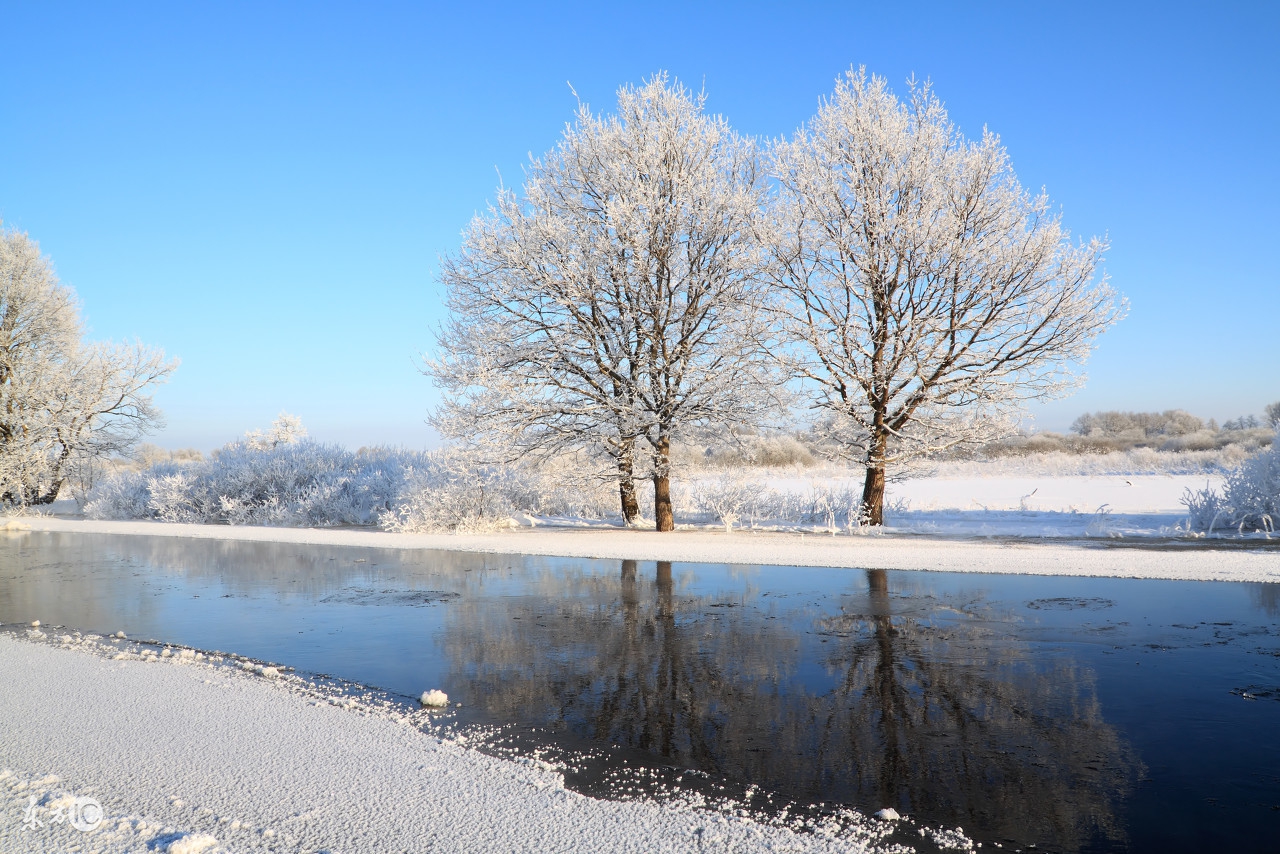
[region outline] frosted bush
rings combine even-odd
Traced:
[[[240,441],[219,449],[210,459],[182,463],[164,463],[139,472],[123,472],[99,485],[90,495],[84,511],[89,518],[138,518],[174,522],[322,526],[346,524],[372,524],[390,510],[403,488],[407,474],[425,455],[401,450],[381,448],[353,453],[339,447],[300,440],[267,448]]]
[[[826,530],[852,530],[864,526],[860,487],[823,484],[816,482],[801,490],[771,488],[749,477],[744,470],[726,470],[717,476],[694,481],[687,491],[688,500],[684,504],[677,502],[677,511],[690,521],[714,521],[724,525],[727,530],[739,523],[754,527],[758,524],[792,526],[814,526]]]
[[[602,518],[619,514],[616,487],[582,473],[574,458],[541,461],[541,465],[496,465],[454,448],[428,453],[409,476],[392,509],[381,518],[384,529],[400,532],[450,531],[459,532],[490,531],[510,526],[513,514],[583,518]]]
[[[580,474],[591,467],[576,459],[544,461],[540,467],[487,465],[454,449],[423,453],[384,448],[362,449],[354,453],[340,447],[296,438],[301,426],[289,422],[290,437],[267,440],[253,435],[215,451],[211,458],[161,462],[141,471],[123,471],[95,487],[84,509],[89,518],[120,518],[212,524],[293,526],[374,525],[397,531],[490,529],[503,526],[514,512],[597,519],[617,513],[616,485]]]
[[[382,528],[397,532],[430,532],[439,531],[472,532],[494,530],[509,526],[511,515],[519,510],[520,485],[517,474],[505,467],[481,465],[456,452],[442,451],[427,455],[418,469],[409,473],[405,488],[393,507],[381,520]]]
[[[1267,533],[1273,532],[1280,521],[1280,443],[1274,443],[1268,448],[1260,451],[1249,457],[1237,468],[1228,474],[1221,494],[1209,487],[1202,490],[1188,490],[1183,497],[1183,503],[1188,509],[1190,527],[1194,530],[1210,532],[1221,529],[1233,529],[1240,533],[1261,531]]]
[[[831,531],[839,529],[851,531],[864,525],[866,521],[862,511],[861,490],[850,487],[838,488],[825,486],[812,488],[806,496],[808,506],[807,512],[802,513],[799,522],[815,525]]]
[[[749,478],[740,470],[729,470],[712,479],[698,482],[691,490],[693,503],[700,513],[708,515],[725,526],[726,531],[730,531],[750,506],[755,505],[766,491],[760,483]]]

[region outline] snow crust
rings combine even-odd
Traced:
[[[421,728],[412,714],[381,711],[349,697],[344,703],[326,702],[293,674],[265,680],[240,667],[219,665],[203,654],[155,656],[127,643],[67,635],[52,640],[38,630],[26,639],[0,633],[0,802],[8,819],[0,823],[0,851],[50,852],[71,850],[201,852],[257,851],[636,852],[728,851],[733,852],[862,852],[903,848],[876,846],[893,830],[865,816],[836,829],[816,825],[804,833],[676,803],[595,800],[564,789],[563,776],[545,763],[519,762],[487,756]],[[95,797],[105,813],[101,826],[87,834],[61,823],[26,826],[20,818],[31,803],[48,812],[72,797]]]

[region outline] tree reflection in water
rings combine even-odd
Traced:
[[[644,751],[653,763],[705,771],[736,785],[753,785],[799,803],[849,804],[868,810],[890,805],[932,823],[966,827],[988,838],[1074,851],[1094,841],[1121,842],[1122,832],[1116,811],[1139,767],[1131,752],[1101,715],[1091,674],[1066,658],[1038,666],[981,598],[958,604],[926,598],[903,600],[897,615],[885,570],[868,570],[866,591],[840,597],[840,608],[744,591],[725,596],[680,593],[670,563],[658,563],[653,578],[642,577],[635,562],[624,560],[619,577],[567,572],[545,573],[512,608],[497,610],[462,601],[451,604],[445,644],[464,692],[491,717],[564,728],[599,745]]]

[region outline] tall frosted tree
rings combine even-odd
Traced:
[[[0,228],[0,505],[16,506],[52,503],[68,476],[99,458],[126,451],[162,421],[149,396],[151,387],[167,378],[177,365],[157,350],[136,344],[89,343],[83,340],[84,332],[74,291],[60,283],[49,260],[25,233]]]
[[[964,138],[928,85],[912,85],[905,101],[890,93],[883,79],[850,70],[807,125],[771,149],[771,168],[777,180],[773,243],[776,316],[790,344],[779,354],[809,392],[818,420],[845,453],[867,467],[862,508],[869,524],[882,525],[886,470],[908,459],[995,437],[1021,402],[1056,397],[1080,382],[1078,369],[1099,335],[1123,314],[1124,304],[1099,272],[1105,241],[1073,242],[1044,194],[1031,195],[1020,186],[999,138],[985,129],[979,141]]]
[[[723,118],[705,113],[704,100],[660,74],[639,87],[623,86],[614,116],[596,116],[583,104],[555,150],[529,164],[521,194],[502,189],[491,209],[471,222],[459,251],[442,262],[450,315],[426,368],[445,395],[432,423],[447,436],[520,454],[581,450],[607,459],[618,482],[622,513],[629,525],[638,518],[636,479],[652,479],[657,530],[673,530],[670,451],[673,439],[729,424],[756,422],[771,410],[776,384],[769,381],[772,364],[757,346],[763,337],[760,225],[764,193],[755,144],[733,132]]]

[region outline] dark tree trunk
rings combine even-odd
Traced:
[[[64,445],[50,473],[51,482],[48,490],[30,501],[30,505],[45,505],[53,503],[56,499],[64,478],[63,474],[71,453],[71,447]]]
[[[669,461],[670,457],[670,444],[668,438],[664,437],[659,440],[654,462],[655,466],[653,478],[654,492],[654,506],[657,531],[662,532],[674,531],[674,520],[670,489]]]
[[[634,477],[634,439],[624,439],[622,443],[622,451],[617,460],[621,509],[625,525],[631,528],[636,522],[640,514],[637,492]]]
[[[878,465],[869,465],[866,472],[862,502],[862,512],[866,525],[880,526],[884,524],[885,468],[882,463]]]
[[[674,530],[674,521],[672,504],[670,492],[670,480],[669,475],[658,475],[653,476],[656,530],[660,532],[669,532]]]
[[[39,495],[30,501],[31,506],[42,505],[52,504],[56,499],[61,486],[62,480],[58,479],[51,484],[49,490]]]
[[[872,435],[872,442],[866,457],[866,471],[861,512],[863,525],[882,526],[884,522],[884,499],[886,476],[886,462],[888,447],[888,431],[884,424],[884,413],[877,410]]]

